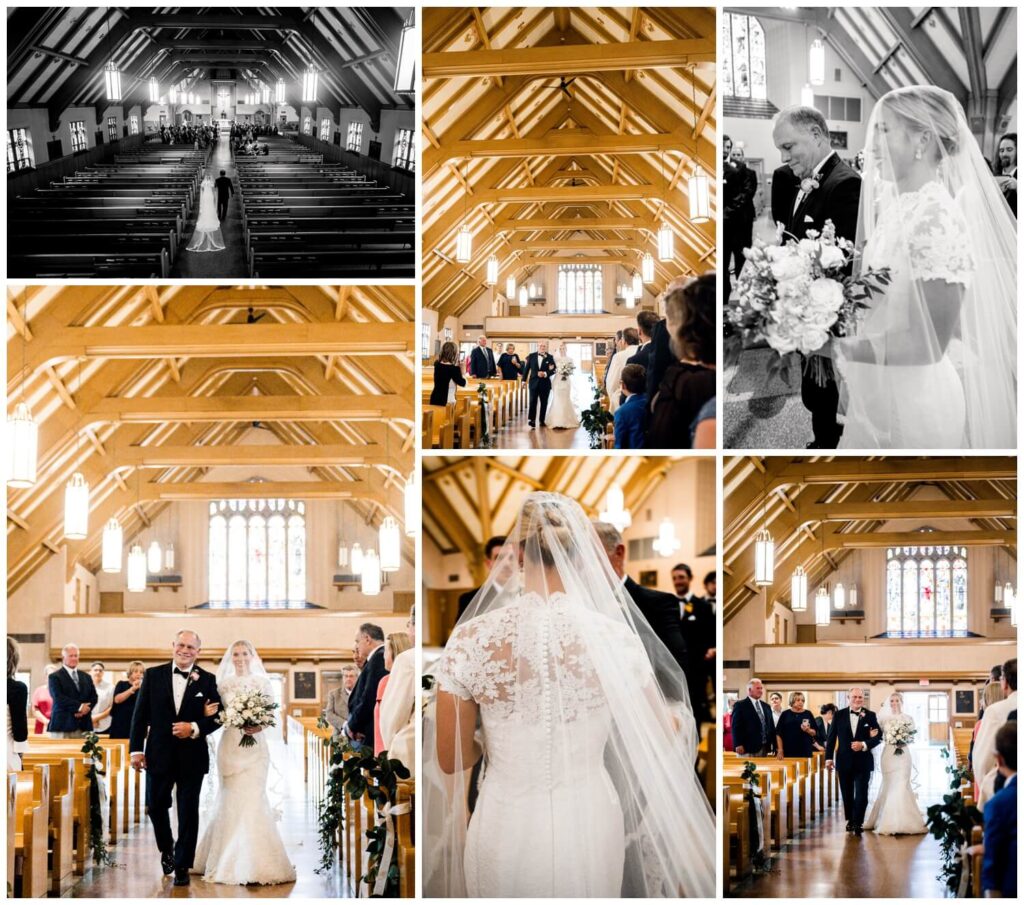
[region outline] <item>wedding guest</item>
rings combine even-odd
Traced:
[[[713,396],[704,403],[691,426],[690,439],[692,449],[716,449],[717,411],[716,397]]]
[[[736,702],[735,696],[731,695],[727,695],[725,701],[726,711],[723,716],[723,730],[722,737],[723,749],[726,751],[735,751],[732,727],[732,712]]]
[[[751,678],[747,685],[747,696],[737,701],[732,710],[732,731],[735,753],[749,757],[766,756],[774,753],[775,735],[771,712],[762,699],[764,694],[763,682],[758,678]]]
[[[710,722],[711,714],[706,692],[709,680],[714,688],[715,675],[714,660],[716,653],[716,628],[714,610],[710,604],[691,590],[693,576],[691,568],[685,563],[676,563],[671,570],[671,578],[679,605],[683,635],[691,666],[687,681],[698,690],[705,689],[705,694],[695,694],[703,719]]]
[[[28,699],[28,689],[26,685],[15,678],[20,660],[20,648],[16,641],[8,635],[7,645],[7,771],[20,771],[22,767],[21,755],[28,750],[28,728],[27,721]]]
[[[489,574],[506,540],[506,536],[495,536],[488,539],[484,548],[484,562],[485,574]],[[481,588],[477,587],[460,595],[458,603],[458,619],[462,616]]]
[[[769,703],[772,715],[773,722],[776,728],[782,713],[782,695],[778,692],[772,692],[769,696]]]
[[[682,288],[672,291],[666,298],[666,322],[672,350],[677,360],[669,366],[653,399],[649,401],[650,415],[647,448],[688,449],[690,442],[690,427],[706,402],[714,396],[716,380],[715,368],[716,356],[715,277],[713,273],[696,278]]]
[[[615,354],[610,363],[606,383],[606,387],[609,400],[609,411],[614,414],[620,405],[621,395],[621,378],[622,370],[635,353],[639,342],[639,334],[635,328],[627,328],[623,330],[622,349]]]
[[[982,874],[981,883],[983,897],[1017,898],[1017,788],[1016,781],[1017,721],[1009,721],[1000,728],[995,737],[995,761],[998,772],[1004,779],[1003,788],[992,797],[984,807],[984,825]]]
[[[818,741],[823,744],[827,741],[828,732],[830,731],[832,722],[837,709],[835,704],[830,703],[826,703],[820,706],[820,716],[815,721]]]
[[[113,690],[109,735],[110,739],[126,739],[130,738],[131,723],[139,690],[145,673],[145,667],[141,660],[133,660],[126,667],[126,678],[118,681]]]
[[[106,734],[111,722],[111,709],[113,704],[114,688],[110,682],[104,680],[105,666],[102,662],[96,661],[90,665],[90,675],[97,692],[97,701],[93,711],[93,731],[101,735]]]
[[[607,358],[602,379],[602,388],[607,390],[607,379],[611,364],[617,351],[621,348],[622,340],[622,330],[617,330],[614,339],[609,341],[607,345]]]
[[[472,350],[467,368],[467,374],[480,379],[492,378],[496,376],[497,371],[493,352],[488,346],[488,339],[484,336],[479,336],[477,346]]]
[[[639,344],[633,356],[627,363],[643,366],[645,370],[649,367],[649,360],[652,349],[651,344],[654,330],[661,319],[654,311],[643,309],[637,315],[637,329],[639,336]]]
[[[434,383],[430,397],[430,404],[442,406],[455,401],[455,385],[465,387],[467,382],[458,363],[458,347],[453,341],[447,341],[442,346],[438,359],[434,364]]]
[[[745,260],[743,252],[752,245],[753,229],[756,214],[754,202],[758,187],[757,173],[746,166],[744,149],[734,144],[730,154],[730,169],[731,177],[738,185],[738,189],[733,199],[733,209],[731,218],[727,222],[731,227],[726,233],[726,239],[732,243],[731,253],[737,277]]]
[[[987,706],[980,730],[976,739],[972,756],[972,765],[975,781],[979,783],[978,804],[982,805],[991,798],[995,787],[995,779],[997,774],[995,758],[995,738],[1001,727],[1008,722],[1017,709],[1017,660],[1014,658],[1005,662],[1002,667],[1001,685],[1004,693],[1004,699]]]
[[[412,647],[412,643],[408,634],[404,632],[391,633],[386,637],[384,647],[384,666],[387,673],[379,680],[376,691],[373,720],[374,728],[374,755],[378,756],[385,748],[381,733],[380,721],[381,717],[381,704],[388,686],[395,658]]]
[[[811,757],[815,750],[823,750],[822,746],[818,744],[816,724],[811,712],[805,709],[805,698],[801,692],[791,692],[789,696],[789,709],[779,715],[775,728],[777,757],[781,759],[785,757]]]
[[[80,653],[77,645],[69,643],[62,648],[62,667],[49,676],[49,689],[53,704],[49,725],[49,735],[53,738],[80,738],[93,729],[91,713],[97,702],[97,693],[89,674],[78,668]]]
[[[621,382],[624,392],[625,402],[614,412],[614,434],[615,440],[614,449],[642,449],[644,444],[646,412],[646,373],[641,365],[630,363],[623,368]]]
[[[706,574],[703,580],[703,584],[705,591],[705,598],[712,607],[712,612],[714,612],[716,606],[717,590],[717,574],[714,570]]]
[[[505,350],[499,357],[497,366],[503,380],[516,380],[521,376],[523,365],[521,360],[515,351],[515,346],[510,343],[505,346]]]
[[[35,721],[33,734],[40,735],[47,731],[53,703],[49,691],[49,676],[59,668],[56,664],[48,664],[44,671],[44,682],[33,691],[31,701]]]
[[[997,146],[997,152],[993,167],[997,182],[1003,195],[1016,217],[1017,211],[1017,138],[1016,133],[1006,133],[1000,139]]]
[[[369,622],[361,624],[355,637],[355,647],[365,660],[365,665],[362,669],[349,699],[349,716],[343,728],[344,733],[350,740],[353,747],[360,748],[371,744],[374,731],[374,715],[376,704],[376,691],[380,681],[386,673],[384,662],[384,634],[380,626]]]
[[[415,660],[416,628],[415,622],[416,614],[413,606],[407,625],[410,647],[396,656],[391,669],[388,690],[381,704],[380,713],[380,732],[384,747],[389,753],[389,757],[400,761],[409,769],[411,774],[415,775],[415,691],[417,683],[417,673]]]
[[[340,742],[342,730],[349,714],[348,702],[353,688],[358,678],[359,670],[356,666],[347,665],[342,668],[342,682],[340,686],[329,692],[326,704],[323,711],[323,716],[326,721],[333,729],[333,739]]]

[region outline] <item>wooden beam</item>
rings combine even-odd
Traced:
[[[640,185],[604,185],[600,186],[497,188],[478,191],[472,202],[474,205],[516,203],[534,203],[538,204],[563,202],[572,204],[596,201],[636,201],[648,199],[660,199],[663,194],[663,188],[652,184]]]
[[[157,287],[151,285],[143,288],[144,295],[148,301],[155,321],[161,324],[164,323],[164,312],[163,307]]]
[[[23,317],[12,298],[8,297],[7,302],[7,311],[8,317],[17,332],[22,336],[25,341],[31,341],[33,336],[27,322]]]
[[[844,457],[826,461],[793,463],[783,466],[769,475],[767,489],[794,484],[823,484],[867,482],[918,482],[958,480],[992,480],[1003,479],[1016,480],[1016,461],[1009,457],[961,457],[936,459],[887,457],[883,459],[871,460]]]
[[[517,272],[526,267],[531,267],[546,264],[575,264],[582,263],[605,264],[634,265],[638,263],[638,256],[614,255],[590,256],[568,254],[566,255],[525,255],[517,260],[508,268],[510,272]]]
[[[684,40],[642,41],[602,44],[586,44],[474,51],[427,53],[423,55],[423,78],[449,78],[518,75],[564,76],[606,71],[634,69],[675,68],[691,63],[716,63],[716,40],[712,37]]]
[[[115,459],[117,467],[169,468],[224,465],[250,466],[320,465],[324,466],[389,465],[404,469],[411,464],[411,456],[386,455],[378,445],[302,445],[267,444],[261,445],[205,446],[134,446],[118,450]]]
[[[881,502],[802,503],[797,506],[799,517],[804,521],[831,521],[886,520],[908,518],[1016,518],[1016,501],[1003,499],[965,500],[944,499],[940,500],[916,500]]]
[[[534,137],[506,139],[468,140],[453,142],[442,147],[440,154],[442,160],[462,159],[513,158],[537,156],[574,156],[584,154],[660,154],[664,152],[679,151],[686,153],[692,150],[692,141],[677,133],[655,133],[618,135],[613,133],[599,136],[581,129],[564,128]]]
[[[976,546],[1014,546],[1017,542],[1016,531],[941,531],[927,532],[917,531],[895,532],[867,532],[839,533],[836,529],[825,527],[823,550],[875,548],[893,546],[943,546],[947,545]]]
[[[544,218],[498,219],[495,228],[495,232],[515,232],[557,230],[561,231],[572,230],[592,231],[597,230],[639,230],[653,232],[657,226],[655,220],[642,217],[590,217]]]
[[[51,365],[46,365],[43,370],[47,378],[61,400],[69,409],[74,410],[77,408],[76,404],[72,396],[63,383],[59,376]]]
[[[545,240],[515,240],[508,242],[509,250],[526,252],[541,250],[549,250],[571,252],[578,250],[602,250],[609,251],[632,250],[642,250],[639,243],[618,239],[600,238],[599,239]]]
[[[139,491],[141,501],[146,502],[161,500],[257,499],[266,497],[275,498],[320,499],[355,499],[372,501],[382,506],[387,505],[380,488],[367,482],[300,481],[282,482],[197,482],[144,484]]]

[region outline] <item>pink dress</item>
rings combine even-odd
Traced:
[[[49,719],[51,715],[53,703],[49,692],[48,685],[44,684],[36,688],[33,692],[31,700],[31,706],[43,714]],[[45,733],[45,725],[40,721],[37,718],[34,725],[34,734],[39,735]]]
[[[383,699],[388,681],[390,675],[385,675],[381,679],[378,685],[376,696],[376,702],[374,712],[374,755],[377,756],[384,750],[384,746],[380,730],[380,713],[381,703]]]

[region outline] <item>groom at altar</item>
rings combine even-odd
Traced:
[[[797,239],[805,238],[808,230],[822,231],[826,220],[833,221],[837,237],[856,242],[861,183],[859,174],[839,158],[832,148],[826,119],[813,107],[794,106],[782,110],[777,116],[773,131],[773,140],[780,153],[783,166],[774,173],[772,193],[772,215],[774,222],[783,224],[786,233]],[[837,420],[839,392],[834,375],[830,372],[822,387],[812,375],[804,374],[801,389],[802,402],[812,416],[813,441],[807,448],[837,448],[843,430]]]
[[[861,836],[867,807],[868,792],[874,765],[872,749],[882,742],[881,731],[875,714],[864,706],[864,694],[862,688],[854,687],[849,690],[849,706],[840,710],[835,714],[826,744],[826,768],[837,770],[844,809],[847,819],[846,831]]]

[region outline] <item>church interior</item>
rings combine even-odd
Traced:
[[[8,100],[7,115],[8,273],[19,277],[214,278],[237,277],[413,277],[415,223],[415,83],[419,38],[412,7],[210,8],[12,7],[8,16]],[[196,222],[203,169],[215,177],[222,169],[233,186],[222,222],[225,250],[206,255],[187,248]]]
[[[547,341],[553,354],[562,340],[575,366],[574,395],[578,409],[592,406],[617,331],[637,327],[637,314],[645,309],[663,316],[659,298],[672,281],[716,268],[715,113],[715,12],[707,7],[427,8],[423,24],[423,179],[424,193],[422,357],[426,391],[432,385],[431,367],[445,342],[457,343],[462,368],[481,335],[487,337],[497,358],[508,344],[523,358]],[[511,407],[509,417],[496,420],[489,445],[509,449],[589,447],[586,430],[528,432],[524,389],[494,380],[485,389],[492,412]],[[458,391],[453,412],[437,406],[429,448],[471,448],[482,444],[476,433],[447,437],[443,427],[468,412],[475,421],[479,402],[476,380]]]
[[[792,692],[800,692],[814,717],[826,703],[845,707],[851,687],[864,688],[867,708],[878,713],[896,690],[919,730],[910,748],[915,770],[914,785],[922,811],[951,790],[946,765],[965,766],[991,668],[1016,656],[1017,519],[1017,464],[1014,457],[741,457],[725,458],[723,555],[724,713],[746,695],[750,679],[762,680],[765,700],[777,691],[785,708]],[[759,872],[750,856],[749,828],[733,814],[729,836],[723,838],[726,889],[736,895],[763,897],[943,897],[946,893],[938,842],[926,835],[844,837],[837,789],[817,753],[790,775],[772,779],[765,819],[774,868]],[[731,752],[727,741],[722,791],[726,802],[742,808],[743,758]],[[965,788],[964,796],[976,800],[976,790]]]
[[[152,666],[169,660],[174,633],[186,628],[201,636],[200,666],[212,672],[233,640],[248,639],[262,658],[281,709],[271,742],[287,768],[281,785],[282,835],[300,879],[286,887],[219,887],[194,879],[192,895],[352,896],[365,863],[348,854],[334,870],[317,875],[317,811],[323,798],[327,733],[317,725],[326,700],[353,662],[353,640],[361,624],[374,623],[386,634],[406,632],[415,589],[415,549],[419,518],[414,465],[414,289],[400,286],[57,286],[12,287],[7,295],[9,423],[7,522],[7,632],[21,646],[16,678],[31,691],[46,685],[47,667],[60,664],[64,645],[78,645],[82,670],[100,660],[108,681],[117,682],[132,660]],[[43,839],[18,850],[17,889],[24,895],[150,897],[164,894],[151,833],[141,807],[145,791],[127,766],[126,741],[101,738],[109,773],[109,848],[120,870],[90,862],[77,792],[61,803],[56,765],[51,770],[50,864],[47,868],[46,801],[39,823]],[[38,765],[80,750],[82,743],[52,740],[29,716],[28,762]],[[54,821],[64,847],[74,826],[72,849],[53,850]],[[14,864],[14,837],[9,833],[9,866]]]

